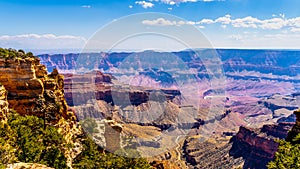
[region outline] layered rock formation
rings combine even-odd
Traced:
[[[69,106],[73,107],[79,120],[81,120],[89,117],[96,118],[104,118],[113,116],[112,112],[116,109],[119,113],[119,117],[117,117],[120,121],[120,113],[124,118],[129,110],[136,111],[145,111],[149,109],[150,105],[149,101],[160,103],[176,100],[180,100],[180,91],[172,89],[164,89],[160,90],[147,87],[140,87],[130,86],[122,84],[118,84],[114,81],[112,75],[104,74],[99,71],[93,71],[88,73],[82,74],[64,74],[64,79],[65,85],[64,87],[65,97]],[[115,113],[115,117],[118,116]],[[132,113],[131,116],[135,116]]]
[[[76,118],[73,112],[68,111],[68,107],[64,97],[64,77],[58,73],[58,72],[55,68],[51,74],[48,74],[46,67],[40,63],[40,59],[33,57],[15,57],[5,58],[1,56],[0,61],[0,81],[2,85],[0,87],[0,112],[0,118],[5,120],[8,108],[16,110],[20,115],[32,115],[44,118],[47,125],[52,125],[58,127],[60,132],[65,138],[68,144],[74,146],[64,150],[65,155],[68,160],[68,165],[72,166],[72,160],[80,153],[81,145],[76,137],[81,134],[82,134],[81,129],[76,126]],[[6,95],[7,97],[7,103],[6,100]]]
[[[225,74],[227,78],[225,107],[230,111],[208,117],[204,108],[195,114],[196,121],[190,120],[185,124],[181,122],[179,128],[196,128],[192,132],[193,137],[186,140],[183,148],[186,159],[194,168],[229,168],[241,166],[253,168],[259,164],[263,166],[272,158],[277,148],[273,138],[284,138],[290,126],[283,123],[278,125],[264,125],[295,120],[290,111],[298,108],[297,98],[288,96],[297,91],[299,79],[296,75],[300,72],[299,65],[299,51],[240,50],[217,50],[221,58]],[[159,69],[155,70],[151,68],[148,70],[144,69],[138,74],[134,74],[133,81],[128,81],[127,85],[114,83],[112,76],[106,75],[108,80],[104,80],[104,74],[94,72],[87,78],[81,75],[65,74],[65,95],[70,106],[81,104],[83,105],[77,108],[77,116],[81,119],[90,117],[101,118],[112,117],[118,121],[130,123],[145,129],[145,127],[155,127],[165,131],[172,128],[173,123],[180,112],[186,113],[181,105],[173,100],[180,95],[180,90],[159,90],[164,99],[151,102],[151,94],[155,93],[159,88],[165,88],[171,86],[176,88],[176,81],[166,73],[173,70]],[[56,68],[63,71],[75,69],[85,68],[87,63],[95,63],[89,66],[109,72],[115,71],[131,53],[93,53],[85,54],[87,60],[81,62],[78,54],[56,55],[40,55],[41,60],[50,70]],[[211,96],[212,89],[207,84],[210,80],[204,64],[195,52],[186,51],[172,53],[181,59],[196,76],[200,90],[198,97]],[[150,107],[160,101],[166,103],[167,110],[160,116],[156,117],[154,121],[145,113]],[[220,138],[215,140],[201,141],[201,132],[199,128],[210,128],[210,126],[217,126],[212,136]],[[300,133],[300,123],[292,130],[296,133]],[[190,72],[179,71],[178,77],[185,76]],[[207,98],[200,101],[204,106],[210,104]],[[126,72],[124,76],[122,83],[127,81]],[[240,125],[249,125],[248,128],[243,127],[239,129]],[[185,88],[191,88],[196,84],[191,84]],[[259,130],[249,129],[262,126]],[[133,55],[142,55],[145,53],[141,52]],[[147,86],[142,88],[128,86]],[[298,121],[300,122],[300,112],[299,114]],[[190,93],[193,97],[196,93]],[[140,119],[141,123],[135,122]],[[230,140],[237,132],[237,135]]]
[[[235,158],[239,158],[242,157],[244,161],[244,168],[258,169],[262,169],[267,168],[266,165],[273,159],[278,147],[278,143],[274,139],[284,139],[288,135],[288,131],[293,127],[293,123],[281,123],[277,125],[266,125],[259,129],[253,129],[244,127],[240,127],[239,132],[230,140],[233,144],[229,154]]]
[[[266,133],[266,135],[275,137],[276,138],[283,139],[287,137],[288,133],[292,127],[293,125],[294,127],[294,123],[286,122],[282,122],[284,123],[280,123],[275,125],[265,125],[261,128],[261,132],[264,133]]]
[[[272,160],[278,147],[278,143],[274,139],[283,139],[287,136],[288,132],[292,127],[294,123],[279,123],[281,124],[269,125],[265,125],[259,129],[253,129],[245,127],[241,127],[236,135],[232,137],[227,135],[229,134],[224,131],[223,136],[213,135],[212,138],[206,140],[200,137],[193,137],[186,139],[183,148],[186,160],[190,165],[199,168],[217,168],[221,166],[228,169],[240,167],[244,168],[257,169],[265,169],[268,162]]]
[[[229,152],[232,147],[232,144],[228,142],[228,138],[220,138],[214,137],[210,139],[206,140],[200,137],[192,137],[187,139],[186,139],[183,146],[184,153],[186,160],[191,168],[202,169],[211,169],[218,168],[231,169],[243,165],[243,159],[241,158],[235,158],[229,155]]]
[[[54,109],[56,113],[51,115],[53,120],[56,119],[56,122],[63,117],[63,118],[68,119],[74,118],[73,114],[68,112],[68,108],[65,100],[63,91],[64,87],[64,81],[63,76],[58,74],[57,70],[54,70],[49,76],[45,66],[40,64],[40,60],[37,58],[13,58],[11,59],[0,59],[0,81],[8,92],[7,98],[9,103],[9,108],[14,109],[19,113],[23,115],[35,115],[39,117],[44,117],[43,111],[46,107]]]
[[[155,90],[150,88],[132,87],[127,87],[124,85],[117,85],[112,82],[113,78],[111,75],[105,74],[99,71],[94,71],[83,74],[64,74],[65,80],[64,78],[65,88],[64,86],[65,93],[65,97],[67,101],[68,105],[72,106],[77,105],[86,104],[86,101],[91,100],[89,99],[103,100],[108,103],[126,106],[129,105],[133,105],[137,106],[150,100],[150,93],[155,93]],[[178,90],[165,89],[160,91],[165,94],[162,96],[169,100],[173,99],[181,94]],[[159,97],[158,92],[157,94],[152,96],[152,100]]]
[[[7,99],[7,92],[2,84],[1,86],[0,84],[0,121],[3,121],[1,120],[6,121],[7,119],[7,115],[9,111]]]
[[[267,74],[272,73],[278,75],[288,75],[295,76],[299,71],[299,51],[295,51],[255,50],[239,50],[217,49],[216,51],[220,54],[225,72],[246,70],[249,71],[256,71]],[[47,54],[39,56],[44,64],[48,67],[50,71],[55,68],[62,70],[71,70],[75,68],[79,68],[84,64],[77,61],[82,57],[89,56],[90,61],[96,64],[97,68],[106,70],[113,67],[117,67],[124,59],[133,53],[91,53],[89,54],[61,54],[49,55]],[[200,70],[203,69],[203,64],[199,58],[195,57],[195,53],[191,51],[182,51],[180,52],[173,52],[173,54],[181,59],[190,67],[194,67]],[[233,77],[240,78],[253,78],[257,79],[257,76],[243,76],[239,75]],[[199,77],[207,77],[207,75],[199,73]],[[203,55],[210,52],[203,51],[203,53],[197,53]],[[135,53],[133,54],[138,54],[143,55],[143,52],[139,53]],[[276,79],[279,80],[285,80],[283,79]]]

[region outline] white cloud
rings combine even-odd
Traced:
[[[222,17],[217,18],[214,22],[217,23],[218,22],[224,24],[229,24],[231,21],[231,15],[228,14]]]
[[[144,8],[147,9],[147,8],[151,8],[155,5],[153,3],[144,1],[137,1],[134,3],[140,5]]]
[[[141,23],[148,25],[157,26],[171,26],[190,25],[201,26],[202,28],[206,25],[215,24],[222,24],[220,25],[222,28],[226,28],[230,25],[234,28],[250,28],[254,29],[271,30],[277,30],[295,32],[300,32],[300,17],[290,18],[285,18],[284,14],[280,14],[280,17],[275,17],[268,19],[259,19],[251,16],[247,16],[242,18],[233,18],[231,15],[227,14],[227,15],[220,17],[216,18],[215,20],[211,19],[205,18],[197,22],[191,21],[172,21],[162,18],[160,18],[152,20],[145,20]]]
[[[214,23],[214,21],[210,19],[203,19],[198,23],[201,24],[210,24]]]
[[[172,5],[183,3],[192,2],[202,2],[200,1],[205,2],[220,1],[226,1],[224,0],[160,0],[161,2],[165,4]]]
[[[131,9],[134,7],[131,5],[127,6]]]
[[[152,8],[154,5],[154,3],[163,4],[171,5],[171,6],[175,5],[179,6],[178,5],[182,3],[195,2],[211,2],[216,1],[220,2],[221,1],[226,1],[224,0],[146,0],[148,1],[142,0],[144,1],[137,1],[134,3],[142,6],[142,7],[146,9],[148,8]],[[171,10],[171,8],[167,8],[170,10]]]
[[[182,21],[184,20],[177,21],[173,21],[163,18],[156,18],[158,19],[150,20],[144,20],[143,19],[142,24],[146,25],[155,26],[174,26],[191,25],[195,25],[198,23],[191,21]],[[203,26],[202,26],[203,28],[205,27]]]
[[[22,35],[9,36],[9,35],[0,36],[0,46],[6,48],[12,48],[33,49],[61,49],[82,48],[85,43],[86,43],[86,39],[82,37],[77,36],[65,35],[59,36],[51,34],[45,34],[41,35],[35,34],[24,34]]]
[[[91,8],[91,6],[89,5],[83,5],[80,7],[85,8]]]
[[[287,20],[287,24],[292,27],[296,27],[299,28],[300,26],[300,17],[295,17],[297,18],[292,18]]]
[[[280,29],[286,26],[287,26],[287,20],[286,20],[282,18],[271,18],[273,19],[261,20],[260,23],[259,27],[263,29]]]
[[[172,21],[162,18],[157,18],[159,19],[151,20],[144,20],[143,19],[142,24],[146,25],[157,26],[170,26],[177,25],[177,22],[176,21]]]
[[[190,25],[195,25],[196,23],[197,22],[190,21],[186,21],[185,24]]]
[[[233,20],[229,21],[231,22],[233,27],[251,28],[257,28],[257,25],[255,25],[261,21],[259,20],[258,19],[251,16],[247,16],[249,17],[240,18]]]
[[[173,5],[177,4],[173,1],[172,1],[168,4]]]
[[[213,24],[217,23],[221,24],[222,28],[225,25],[230,25],[236,28],[260,28],[266,30],[277,30],[285,28],[291,29],[289,30],[293,31],[297,31],[300,26],[300,17],[293,18],[287,19],[284,14],[279,14],[280,17],[275,17],[278,15],[273,15],[274,17],[270,19],[264,19],[264,20],[256,18],[249,16],[241,18],[232,19],[231,15],[226,15],[218,18],[214,20],[205,18],[198,22],[196,23],[199,24],[203,24],[201,25],[209,24]]]

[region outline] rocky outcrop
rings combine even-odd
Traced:
[[[87,101],[91,99],[102,100],[113,105],[117,105],[125,107],[129,105],[137,106],[150,100],[160,99],[168,100],[172,100],[177,96],[181,95],[180,91],[176,90],[168,89],[158,90],[146,88],[136,87],[131,86],[129,87],[114,84],[112,81],[113,77],[110,75],[101,73],[100,71],[94,71],[84,74],[64,74],[65,80],[64,78],[65,88],[64,86],[65,96],[66,100],[69,106],[79,105],[86,104]]]
[[[259,134],[252,130],[246,129],[248,128],[241,127],[240,130],[236,136],[232,139],[233,143],[233,146],[230,151],[230,155],[234,156],[235,157],[243,157],[245,161],[244,168],[266,168],[267,163],[272,160],[276,151],[277,151],[278,145],[273,139],[264,136],[260,136]]]
[[[287,137],[288,133],[288,132],[292,127],[295,124],[293,123],[278,123],[280,124],[272,125],[265,125],[261,128],[261,132],[264,133],[265,133],[269,136],[272,136],[276,138],[283,139]]]
[[[184,153],[186,160],[189,164],[195,168],[210,168],[208,169],[218,168],[221,166],[228,169],[240,167],[247,169],[262,169],[266,168],[267,163],[272,160],[277,150],[278,144],[274,139],[284,139],[289,131],[293,125],[293,123],[282,123],[278,124],[270,125],[265,125],[259,129],[253,129],[245,127],[240,127],[238,133],[232,137],[225,132],[222,136],[215,135],[208,139],[193,137],[186,139],[183,146]]]
[[[115,121],[113,120],[104,119],[100,121],[96,121],[97,127],[96,126],[97,132],[93,133],[91,133],[96,143],[97,144],[102,147],[107,151],[112,152],[114,152],[120,149],[121,147],[122,142],[121,141],[121,133],[123,129],[123,126]]]
[[[37,58],[13,58],[11,59],[0,59],[0,81],[6,89],[8,93],[7,97],[9,104],[9,108],[14,109],[22,115],[35,115],[39,117],[45,116],[44,109],[51,106],[52,110],[52,113],[54,108],[56,113],[51,115],[51,118],[56,122],[63,117],[63,118],[68,119],[74,118],[73,114],[68,112],[67,104],[64,98],[64,79],[62,75],[59,75],[57,70],[55,70],[50,74],[48,76],[47,70],[45,66],[40,64],[40,60]]]
[[[233,156],[234,158],[238,158],[242,157],[244,161],[244,165],[243,168],[260,169],[264,169],[268,163],[273,159],[278,147],[278,143],[274,140],[277,138],[280,139],[284,139],[287,135],[288,131],[290,130],[294,123],[282,123],[277,125],[266,125],[259,129],[254,129],[243,127],[241,126],[238,133],[231,139],[232,147],[229,152],[230,156]]]
[[[16,58],[12,59],[0,59],[0,81],[5,87],[8,92],[8,99],[10,108],[12,108],[23,114],[32,110],[33,106],[35,103],[35,98],[37,98],[44,93],[43,82],[41,81],[47,73],[46,68],[41,66],[39,67],[39,60],[35,60],[34,58],[27,58],[25,59]],[[36,72],[39,68],[39,72],[38,77]],[[43,71],[44,68],[44,73]]]
[[[113,87],[111,83],[112,79],[111,75],[101,73],[100,71],[93,71],[85,74],[65,74],[65,95],[68,105],[72,106],[86,104],[87,101],[91,99],[102,100],[106,101],[108,103],[114,104],[119,101],[129,99],[131,104],[138,105],[149,100],[148,94],[149,96],[148,92],[139,90],[133,90],[133,91],[119,87],[115,86]],[[122,103],[117,103],[120,104]]]
[[[67,158],[67,162],[70,167],[72,165],[72,161],[81,150],[81,145],[76,137],[82,134],[81,129],[76,126],[76,117],[72,111],[68,111],[68,107],[64,97],[64,77],[58,73],[58,72],[55,68],[50,75],[48,73],[46,67],[40,63],[40,59],[33,57],[14,57],[6,58],[0,57],[0,81],[2,85],[0,87],[0,111],[3,110],[0,114],[0,118],[5,119],[8,108],[16,110],[20,115],[33,115],[45,119],[46,124],[58,127],[61,134],[65,137],[67,144],[72,145],[72,147],[63,150]],[[7,97],[7,103],[6,100],[6,95]]]
[[[219,168],[230,169],[235,168],[242,165],[243,163],[243,159],[241,158],[235,158],[229,155],[229,151],[232,147],[232,143],[228,143],[228,139],[220,139],[214,138],[206,140],[200,137],[201,138],[189,138],[185,140],[183,147],[184,152],[186,160],[191,168],[200,169],[212,169]]]
[[[7,119],[7,115],[9,111],[7,99],[7,92],[2,84],[1,86],[0,84],[0,121],[3,121],[1,120],[6,121]]]

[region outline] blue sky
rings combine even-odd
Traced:
[[[211,43],[213,47],[220,48],[287,48],[298,49],[300,46],[299,37],[300,39],[300,0],[135,0],[131,1],[127,0],[25,0],[2,0],[0,3],[0,18],[2,22],[0,28],[0,46],[5,47],[32,49],[80,49],[97,30],[113,21],[121,17],[128,15],[146,12],[157,12],[170,14],[182,18],[185,22],[178,23],[169,19],[162,17],[150,20],[141,18],[141,23],[153,27],[158,26],[168,30],[185,24],[191,25],[195,27],[205,35]],[[126,29],[126,24],[121,26]],[[134,49],[134,44],[130,47]]]

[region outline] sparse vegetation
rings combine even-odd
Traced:
[[[97,131],[97,124],[95,119],[93,118],[88,118],[80,122],[81,126],[82,126],[86,133],[86,135],[93,135],[93,133],[96,133],[100,131]]]
[[[83,143],[84,149],[81,153],[75,160],[73,166],[76,169],[102,169],[106,168],[123,169],[151,169],[151,168],[150,164],[145,160],[147,159],[139,158],[130,158],[116,155],[108,152],[104,153],[102,153],[100,148],[89,138],[86,138]]]
[[[15,162],[19,161],[29,163],[38,163],[46,165],[50,167],[58,168],[60,169],[67,168],[66,162],[66,158],[62,151],[65,145],[65,141],[62,135],[58,132],[57,128],[50,126],[44,129],[43,119],[39,118],[35,116],[21,116],[13,111],[9,114],[7,123],[2,122],[1,128],[0,147],[0,156],[2,165],[6,165]]]
[[[10,59],[13,58],[35,58],[35,57],[32,52],[30,52],[26,53],[25,51],[20,49],[20,50],[11,49],[11,48],[8,49],[0,48],[0,58]]]
[[[44,120],[35,116],[22,116],[12,110],[9,114],[7,123],[5,122],[0,122],[0,167],[5,168],[5,165],[16,162],[37,163],[46,165],[58,169],[63,169],[68,168],[67,165],[66,158],[62,150],[67,147],[66,141],[58,131],[58,129],[52,126],[48,126],[44,129]],[[96,169],[107,168],[124,169],[128,168],[135,169],[150,169],[151,167],[149,163],[144,158],[129,158],[120,156],[107,152],[105,152],[93,142],[93,140],[87,137],[82,140],[83,147],[83,151],[74,159],[73,168],[78,169]],[[94,123],[89,121],[89,125]]]

